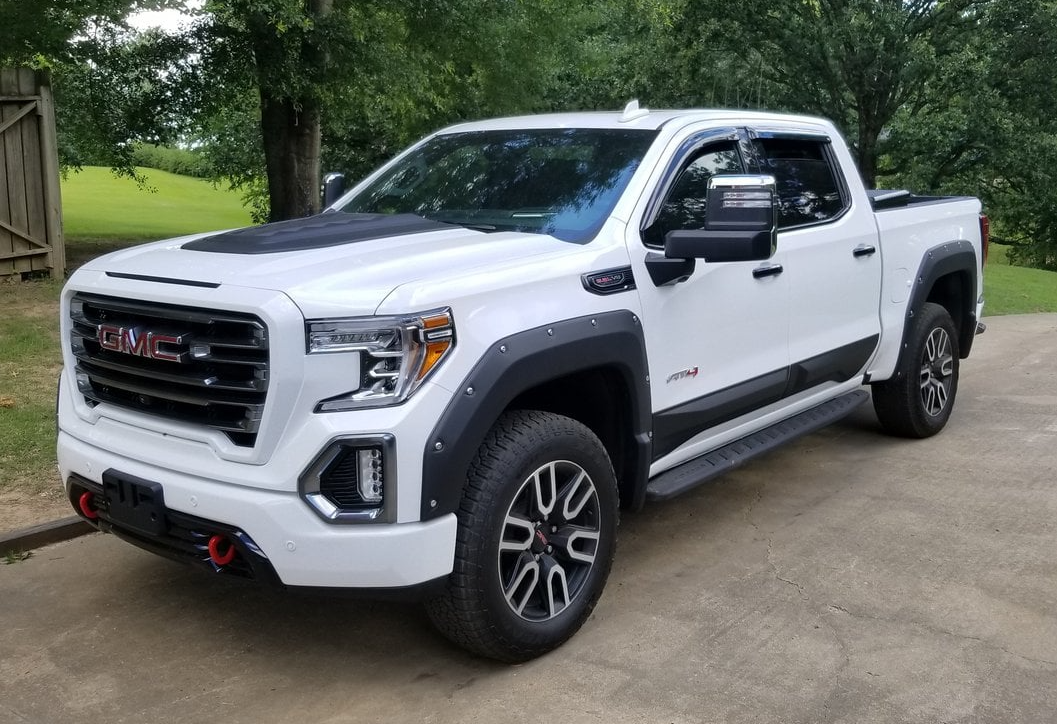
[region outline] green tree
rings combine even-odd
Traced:
[[[176,142],[190,132],[201,87],[186,38],[153,32],[132,35],[117,25],[103,32],[97,29],[92,37],[76,41],[68,59],[51,65],[56,101],[61,163],[66,168],[88,165],[110,166],[120,173],[134,177],[133,152],[136,143],[162,144]]]
[[[866,184],[873,185],[883,147],[883,132],[901,107],[916,104],[942,58],[957,52],[976,27],[983,0],[801,0],[779,4],[764,0],[744,0],[738,4],[715,0],[686,1],[678,15],[677,31],[687,50],[685,59],[700,68],[720,69],[742,89],[735,99],[735,105],[762,105],[828,116],[842,127],[851,142]],[[697,89],[710,88],[706,80]]]
[[[123,27],[125,18],[133,11],[181,6],[181,0],[49,0],[45,2],[28,2],[24,0],[0,0],[0,65],[24,65],[49,64],[74,59],[77,54],[76,39],[88,37],[99,28]]]
[[[48,2],[26,2],[22,0],[0,0],[0,65],[26,65],[50,70],[56,96],[60,162],[64,169],[90,163],[110,165],[120,172],[134,176],[131,152],[133,141],[169,141],[186,128],[189,106],[185,101],[194,84],[188,82],[188,48],[180,39],[155,33],[135,35],[126,26],[126,19],[133,11],[182,6],[182,0],[52,0]]]
[[[334,168],[361,174],[426,130],[460,119],[545,109],[544,95],[573,44],[577,3],[561,4],[553,0],[523,0],[498,4],[481,0],[401,0],[397,2],[334,0],[231,0],[207,3],[195,44],[201,49],[202,77],[210,79],[203,93],[202,133],[218,172],[259,193],[263,186],[255,180],[263,167],[268,193],[268,219],[279,220],[317,212],[321,153]],[[258,212],[266,207],[257,196]]]
[[[1010,257],[1018,263],[1057,271],[1057,193],[1053,169],[1057,168],[1057,90],[1052,81],[1052,69],[1057,63],[1057,4],[1048,0],[994,0],[983,9],[976,29],[957,52],[946,58],[924,87],[918,103],[901,108],[891,123],[886,155],[880,166],[888,181],[933,193],[969,194],[981,197],[992,220],[992,237],[1011,246]]]

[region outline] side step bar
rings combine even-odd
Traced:
[[[667,500],[713,479],[735,468],[752,459],[799,437],[816,431],[848,415],[869,398],[869,393],[864,390],[856,390],[824,403],[678,466],[659,475],[648,483],[646,497],[648,501]]]

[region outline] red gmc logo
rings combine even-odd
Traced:
[[[102,349],[120,353],[173,362],[182,362],[181,352],[171,351],[170,345],[181,345],[182,337],[150,332],[143,333],[136,328],[127,328],[114,325],[103,324],[97,327],[97,340]]]

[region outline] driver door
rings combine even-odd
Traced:
[[[706,431],[715,432],[733,419],[780,399],[785,389],[788,364],[789,287],[782,271],[782,249],[766,261],[708,263],[698,258],[690,277],[658,286],[653,283],[644,261],[649,254],[663,254],[664,235],[671,230],[704,228],[708,179],[717,174],[742,174],[750,171],[744,133],[733,129],[706,131],[685,139],[657,183],[642,212],[639,225],[630,224],[628,244],[642,304],[643,326],[649,352],[650,380],[654,418],[654,462],[671,455],[660,467],[666,468],[707,451]]]

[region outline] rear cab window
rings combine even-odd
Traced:
[[[827,139],[784,138],[777,136],[755,139],[754,144],[759,160],[761,173],[775,176],[779,208],[779,228],[783,229],[828,222],[840,217],[850,207],[850,198]]]

